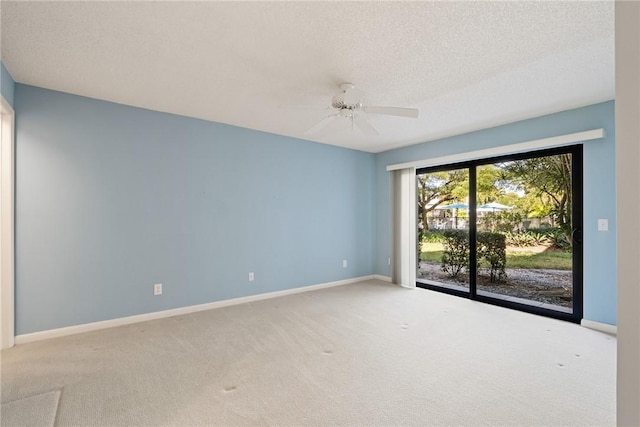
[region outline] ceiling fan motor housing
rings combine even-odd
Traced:
[[[358,110],[362,108],[362,103],[358,102],[351,104],[346,103],[344,99],[344,94],[337,94],[332,99],[332,107],[339,110],[345,110],[343,109],[354,110]]]
[[[344,94],[337,94],[339,95],[335,95],[332,99],[332,107],[336,109],[341,109],[346,107],[346,106],[344,102]]]
[[[355,86],[351,83],[344,83],[339,86],[343,93],[336,94],[332,99],[332,107],[339,110],[347,109],[350,110],[356,110],[362,107],[362,102],[358,99],[358,102],[352,102],[355,101],[354,97],[361,98],[361,92],[355,90]],[[351,100],[345,101],[345,99],[349,91],[351,91],[350,96]]]

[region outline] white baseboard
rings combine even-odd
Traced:
[[[391,277],[387,276],[379,275],[375,274],[377,275],[373,275],[372,278],[380,280],[391,283],[392,281]],[[407,289],[416,289],[416,285],[412,286],[404,285],[400,284],[399,286],[400,286]]]
[[[15,344],[21,344],[53,338],[98,330],[141,322],[187,314],[217,308],[230,306],[305,292],[349,284],[371,279],[378,278],[374,275],[371,275],[320,284],[242,297],[160,311],[89,323],[31,333],[19,335],[15,337]]]
[[[617,335],[617,326],[605,323],[583,319],[581,321],[581,326],[602,332],[609,333],[607,334]]]

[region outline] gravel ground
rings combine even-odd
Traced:
[[[480,271],[477,289],[506,295],[568,307],[572,307],[572,272],[563,270],[535,269],[514,269],[506,268],[507,279],[501,283],[490,283],[487,272]],[[440,264],[420,262],[418,273],[419,278],[468,287],[468,274],[460,274],[458,278],[451,278],[448,274],[441,271]]]

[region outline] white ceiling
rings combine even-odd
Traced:
[[[611,99],[614,95],[614,2],[226,2],[17,2],[1,1],[1,59],[16,81],[109,101],[374,152],[430,140]],[[290,104],[328,106],[341,82],[351,82],[364,91],[369,104],[420,108],[419,119],[368,115],[369,122],[379,130],[380,137],[367,137],[338,120],[343,125],[318,138],[303,134],[328,113],[323,110],[278,108]]]

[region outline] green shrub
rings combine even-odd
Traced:
[[[442,259],[441,270],[447,273],[452,277],[457,277],[465,268],[468,269],[469,259],[469,241],[468,232],[463,230],[446,230],[442,233],[444,240],[443,245],[444,249]]]
[[[519,247],[523,247],[532,246],[531,237],[528,232],[506,232],[505,235],[506,243],[510,246]]]
[[[479,262],[483,258],[489,265],[490,281],[492,282],[503,281],[506,277],[505,267],[506,265],[506,242],[505,235],[500,233],[482,232],[478,232],[477,237],[477,258]]]
[[[551,230],[549,238],[554,247],[564,250],[569,250],[572,248],[572,244],[571,239],[561,228],[555,228]]]
[[[544,245],[549,244],[550,240],[548,233],[538,232],[531,230],[526,231],[512,232],[506,232],[505,235],[506,240],[506,244],[510,246],[521,247],[527,247]]]
[[[484,232],[477,232],[477,262],[484,261],[489,265],[489,274],[491,282],[503,281],[507,276],[505,271],[506,263],[506,242],[505,235],[500,233]],[[446,230],[442,233],[444,240],[443,245],[444,249],[441,261],[441,271],[448,273],[453,279],[469,267],[469,236],[467,231],[463,230]]]
[[[559,227],[543,227],[545,228],[532,229],[528,230],[544,236],[546,240],[544,244],[550,244],[556,248],[566,250],[570,250],[572,246],[571,238],[568,231],[564,230]]]
[[[535,246],[540,246],[544,245],[549,244],[550,240],[548,236],[543,233],[533,232],[535,231],[529,231],[530,235],[531,233],[532,241]]]

